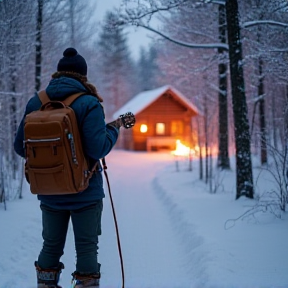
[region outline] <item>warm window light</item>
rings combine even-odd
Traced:
[[[140,128],[140,132],[142,133],[146,133],[148,129],[147,125],[145,124],[141,124]]]
[[[163,123],[156,123],[156,134],[159,135],[164,135],[165,133],[165,124]]]

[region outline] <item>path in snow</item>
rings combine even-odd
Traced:
[[[159,186],[156,175],[158,171],[166,166],[171,159],[167,154],[130,153],[116,150],[107,158],[109,180],[111,184],[113,198],[117,216],[125,268],[125,288],[189,288],[191,281],[190,276],[197,276],[201,280],[205,273],[204,267],[200,261],[195,274],[189,272],[190,260],[197,263],[200,255],[186,249],[184,238],[189,241],[193,235],[195,247],[201,245],[202,239],[193,233],[193,228],[190,234],[184,234],[171,221],[177,211],[173,207],[173,203],[168,203],[164,192]],[[36,287],[35,270],[33,264],[37,257],[42,245],[41,230],[41,216],[38,199],[28,191],[28,186],[25,184],[24,199],[8,202],[8,212],[1,211],[1,221],[5,228],[2,235],[0,250],[1,259],[0,264],[1,288],[31,288]],[[102,265],[102,271],[101,288],[112,288],[121,287],[121,271],[111,207],[107,189],[106,190],[102,223],[102,235],[100,239],[99,259]],[[70,287],[71,275],[75,268],[75,253],[72,229],[70,224],[64,255],[61,260],[65,264],[60,283],[65,288]],[[175,219],[184,227],[180,217]],[[193,261],[192,256],[197,258]]]
[[[154,184],[154,179],[157,171],[167,165],[167,154],[159,155],[143,153],[127,153],[127,158],[123,159],[125,153],[121,152],[122,157],[116,157],[117,150],[111,156],[107,158],[108,168],[118,221],[124,260],[126,276],[126,287],[152,287],[159,288],[163,287],[180,288],[189,287],[188,283],[189,279],[187,272],[184,254],[168,216],[167,211],[155,193],[157,188]],[[100,256],[103,267],[103,287],[121,287],[116,285],[121,281],[120,269],[115,238],[110,236],[115,235],[110,204],[107,195],[103,220],[103,235],[100,240]]]

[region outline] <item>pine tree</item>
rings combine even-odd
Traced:
[[[99,37],[99,40],[97,45],[99,50],[99,63],[97,63],[99,68],[98,83],[98,88],[104,99],[104,106],[107,119],[111,119],[114,112],[118,109],[133,96],[133,92],[134,92],[131,79],[135,76],[133,64],[127,44],[127,38],[122,27],[113,27],[113,22],[116,16],[109,11],[106,15],[103,27]]]
[[[140,51],[140,56],[137,67],[139,83],[139,92],[156,88],[159,86],[157,80],[160,70],[157,64],[157,50],[152,46],[148,48],[148,52],[143,46]]]

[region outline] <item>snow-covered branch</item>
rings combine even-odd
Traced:
[[[269,50],[269,52],[284,53],[288,52],[288,48],[282,48],[284,49],[281,48],[277,49]]]
[[[18,93],[11,91],[12,92],[0,91],[0,98],[2,95],[13,96],[23,96],[23,93]]]
[[[150,7],[148,7],[139,1],[138,0],[137,8],[126,8],[124,14],[120,13],[118,20],[116,20],[116,23],[110,23],[114,26],[122,26],[131,25],[143,28],[152,32],[173,43],[184,47],[191,48],[200,49],[198,48],[207,49],[217,49],[221,48],[227,51],[229,50],[228,45],[224,43],[215,43],[201,44],[185,42],[174,38],[169,36],[154,28],[149,25],[152,16],[157,13],[165,11],[169,11],[179,7],[182,7],[192,3],[188,0],[179,0],[177,1],[169,1],[169,4],[163,5],[155,2],[158,1],[149,1]],[[225,5],[225,0],[203,0],[196,3],[192,4],[193,7],[199,5],[199,3],[209,3]]]
[[[205,0],[202,2],[207,3],[209,3],[221,5],[225,5],[226,1],[227,0]]]
[[[278,22],[280,21],[268,20],[254,20],[256,21],[252,21],[246,22],[242,24],[242,28],[246,28],[255,26],[260,25],[271,25],[283,27],[288,27],[288,23]]]
[[[189,48],[195,48],[210,49],[214,49],[221,48],[227,51],[229,50],[227,44],[218,43],[202,44],[198,44],[185,42],[175,39],[172,38],[153,28],[149,26],[145,25],[141,23],[137,23],[137,26],[144,28],[159,35],[167,40],[168,40],[178,45],[180,45]]]
[[[189,0],[183,0],[179,1],[170,1],[169,5],[163,6],[159,6],[154,3],[150,3],[150,8],[149,10],[146,6],[138,4],[138,9],[126,9],[125,11],[127,15],[128,15],[130,20],[135,21],[139,21],[144,18],[146,17],[150,18],[156,13],[167,11],[171,10],[180,6],[184,6],[185,4],[189,3]]]

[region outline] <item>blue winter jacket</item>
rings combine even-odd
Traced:
[[[83,95],[76,99],[70,106],[75,112],[82,140],[83,147],[85,154],[93,160],[98,160],[104,157],[110,152],[117,140],[119,131],[118,129],[110,125],[105,124],[103,108],[96,97],[91,95]],[[68,209],[70,210],[79,209],[92,204],[96,201],[102,199],[104,195],[102,174],[99,172],[95,172],[90,180],[88,189],[78,194],[60,195],[37,195],[41,203],[56,209]],[[80,82],[72,78],[64,77],[52,79],[46,89],[47,94],[51,100],[62,100],[71,95],[80,92],[89,92]],[[37,94],[31,98],[27,104],[24,116],[19,126],[14,143],[14,149],[20,156],[25,157],[25,151],[23,146],[24,134],[24,119],[27,114],[33,111],[38,110],[41,106],[41,102]]]

